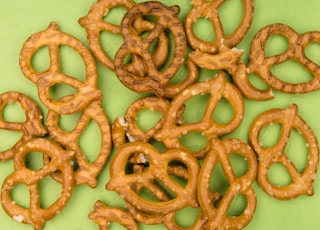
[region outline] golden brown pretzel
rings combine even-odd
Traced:
[[[139,92],[152,92],[159,96],[170,97],[166,93],[165,87],[175,75],[183,63],[186,51],[186,41],[184,29],[178,17],[180,10],[178,6],[174,6],[168,7],[161,3],[153,1],[138,4],[131,8],[125,15],[121,23],[122,28],[121,32],[124,39],[124,44],[121,46],[116,54],[114,62],[116,74],[121,82],[130,89]],[[172,58],[168,62],[167,66],[163,70],[159,70],[152,60],[152,54],[150,51],[150,47],[153,43],[165,29],[169,29],[173,37],[174,46]],[[137,16],[138,15],[151,15],[157,18],[157,22],[152,30],[143,38],[137,35],[131,26]],[[144,68],[147,72],[147,76],[131,73],[128,69],[124,59],[130,55],[141,57],[143,61]],[[191,72],[189,75],[193,75]]]
[[[199,169],[199,165],[196,159],[191,156],[188,152],[176,149],[172,149],[160,154],[152,145],[142,142],[132,142],[121,147],[111,162],[110,169],[110,181],[107,183],[106,188],[117,192],[124,200],[132,205],[137,209],[141,211],[155,214],[158,213],[164,214],[178,210],[183,207],[190,205],[191,206],[197,206],[196,197],[196,190],[197,176]],[[169,190],[175,194],[175,197],[167,201],[149,201],[139,196],[131,186],[138,183],[140,185],[147,186],[155,180],[161,181]],[[189,175],[187,184],[183,187],[172,179],[168,174],[167,168],[171,161],[179,161],[186,165]],[[126,174],[126,165],[131,155],[143,153],[148,159],[149,168],[138,174]]]
[[[281,23],[275,23],[277,24],[272,24],[261,29],[255,36],[252,42],[250,53],[250,62],[248,65],[248,73],[255,73],[259,75],[265,83],[269,85],[271,88],[288,93],[298,94],[310,92],[320,88],[319,80],[320,74],[319,65],[310,60],[305,54],[305,50],[308,45],[313,42],[320,42],[320,32],[308,32],[300,35],[289,26]],[[304,66],[304,68],[313,74],[313,79],[300,83],[289,83],[277,78],[270,70],[272,66],[283,63],[289,60],[295,60]],[[265,45],[268,39],[274,35],[282,35],[288,40],[288,46],[287,50],[280,54],[268,57],[266,57],[265,50]]]
[[[62,130],[59,126],[59,121],[60,115],[52,111],[49,111],[46,120],[48,131],[52,139],[71,150],[75,151],[75,158],[78,168],[75,172],[75,185],[87,184],[91,187],[96,187],[97,183],[96,178],[104,167],[110,155],[112,143],[111,140],[111,132],[108,118],[101,105],[101,101],[93,101],[88,107],[84,109],[75,127],[69,132]],[[101,143],[99,153],[94,161],[90,162],[88,160],[79,146],[79,140],[80,136],[91,120],[95,121],[99,128],[101,139]],[[61,182],[61,174],[57,173],[53,175],[55,179]],[[67,96],[59,100],[66,100],[68,96]],[[46,162],[48,162],[47,158]]]
[[[177,95],[171,103],[166,114],[161,130],[155,134],[155,139],[162,141],[166,146],[168,148],[175,148],[186,149],[180,141],[179,137],[191,132],[200,132],[207,137],[208,141],[213,136],[217,137],[228,133],[236,129],[243,119],[244,107],[243,97],[238,89],[227,81],[223,72],[216,75],[214,79],[192,85]],[[176,116],[186,101],[194,96],[209,93],[210,98],[202,120],[201,121],[187,124],[177,125],[176,122]],[[234,112],[232,120],[225,124],[220,124],[212,119],[217,103],[223,98],[227,99],[233,108]],[[195,157],[199,158],[203,158],[210,148],[210,144],[209,143],[201,150],[192,152]]]
[[[37,137],[44,136],[47,132],[46,128],[43,126],[42,121],[43,120],[42,113],[35,102],[27,96],[21,93],[17,92],[9,91],[0,95],[0,129],[10,130],[15,131],[19,131],[24,132],[22,136],[16,144],[10,148],[0,153],[0,162],[5,161],[12,158],[15,152],[20,145],[33,137]],[[5,121],[3,114],[6,106],[11,103],[15,103],[22,107],[24,111],[25,115],[25,122],[13,122]]]
[[[103,49],[100,39],[100,35],[101,31],[106,31],[110,32],[114,34],[121,34],[121,26],[116,25],[105,21],[103,19],[112,9],[118,7],[122,7],[128,10],[132,8],[136,3],[130,0],[120,0],[116,1],[108,0],[99,0],[94,3],[91,8],[87,16],[79,19],[79,23],[86,29],[88,41],[91,49],[95,56],[103,65],[112,70],[114,70],[114,65],[113,60]],[[163,32],[159,38],[159,42],[152,59],[156,66],[160,66],[163,65],[167,58],[168,54],[168,40],[165,34]],[[151,31],[154,27],[154,23],[142,19],[139,15],[134,21],[133,25],[132,25],[137,34],[140,34],[146,31]],[[136,59],[136,61],[131,67],[131,71],[141,72],[144,73],[143,66],[141,63],[142,60]]]
[[[223,39],[219,47],[219,52],[215,54],[211,54],[207,53],[197,50],[189,54],[189,58],[197,65],[202,68],[213,70],[226,70],[232,77],[233,81],[244,96],[250,99],[259,100],[263,100],[272,99],[273,95],[271,90],[261,90],[256,88],[252,85],[248,79],[247,68],[243,61],[241,60],[241,56],[244,51],[236,48],[229,48]]]
[[[22,48],[19,61],[21,69],[25,76],[32,81],[37,84],[39,97],[42,103],[49,109],[61,114],[67,114],[74,113],[83,109],[92,101],[97,99],[101,99],[102,93],[96,88],[97,80],[96,65],[93,57],[89,50],[76,38],[59,30],[56,23],[52,22],[46,30],[34,34],[27,39]],[[82,58],[86,67],[86,79],[83,81],[77,80],[76,78],[65,75],[61,71],[60,63],[59,48],[62,45],[66,45],[74,49]],[[34,69],[32,65],[32,58],[36,51],[40,49],[43,46],[48,46],[50,59],[50,66],[46,71],[39,72]],[[77,90],[77,93],[65,101],[54,100],[50,94],[50,88],[55,85],[63,83],[71,86]]]
[[[119,208],[111,207],[107,206],[101,201],[97,201],[94,206],[95,211],[89,214],[89,218],[95,222],[99,227],[100,230],[108,230],[110,222],[116,222],[120,224],[129,230],[138,230],[138,226],[133,217],[127,212]]]
[[[46,139],[38,138],[33,138],[22,144],[18,149],[14,157],[14,165],[15,171],[8,176],[4,181],[2,185],[1,196],[1,202],[4,209],[12,218],[23,223],[31,224],[35,230],[39,230],[42,229],[45,222],[51,219],[61,211],[67,204],[70,198],[72,191],[74,182],[73,171],[70,162],[75,152],[62,149],[57,143]],[[38,189],[38,182],[45,177],[49,176],[58,170],[61,172],[63,178],[62,189],[61,193],[57,200],[47,208],[42,208],[40,202],[40,197]],[[31,170],[25,166],[25,156],[31,152],[40,152],[49,155],[51,159],[50,163],[38,170]],[[10,192],[16,184],[25,184],[29,190],[30,196],[30,208],[25,208],[21,206],[13,201]]]
[[[216,138],[211,138],[211,149],[204,161],[199,174],[198,189],[198,200],[202,209],[208,220],[206,227],[207,230],[222,229],[241,229],[248,225],[252,218],[256,207],[256,197],[252,187],[256,177],[257,171],[257,161],[254,152],[249,145],[242,141],[237,139],[229,139],[219,140]],[[211,199],[212,193],[210,189],[210,179],[213,172],[219,162],[220,162],[225,175],[228,181],[229,187],[223,196],[217,208],[215,205],[215,201]],[[229,156],[231,153],[235,153],[245,158],[248,165],[247,172],[239,177],[237,177],[232,167]],[[243,213],[238,216],[228,216],[227,213],[234,197],[239,194],[246,196],[247,203]]]
[[[193,8],[189,12],[186,17],[185,22],[186,34],[188,41],[189,45],[195,50],[199,50],[208,53],[218,53],[221,40],[225,40],[228,47],[233,47],[237,45],[243,38],[249,29],[252,22],[253,16],[254,6],[253,0],[242,0],[244,11],[241,23],[239,25],[235,31],[231,35],[227,36],[222,26],[220,18],[218,14],[218,8],[226,1],[224,0],[209,1],[205,0],[192,0]],[[200,18],[206,18],[210,20],[213,26],[215,34],[215,39],[213,42],[205,41],[199,38],[194,34],[193,29],[193,24]]]
[[[253,121],[249,133],[249,139],[253,148],[259,157],[258,181],[260,186],[265,192],[274,197],[280,199],[292,199],[303,194],[311,195],[313,194],[313,190],[312,186],[317,170],[319,158],[319,151],[318,142],[315,135],[312,130],[308,125],[298,114],[298,106],[294,104],[285,109],[272,109],[262,113]],[[285,153],[285,148],[290,136],[291,129],[296,129],[304,138],[308,147],[308,162],[303,172],[299,172],[299,171]],[[274,185],[268,178],[268,171],[273,163],[281,163],[287,170],[292,180],[290,184],[283,186]],[[279,139],[276,144],[270,147],[263,147],[259,139],[259,136],[262,128],[271,124],[281,124],[282,126]]]

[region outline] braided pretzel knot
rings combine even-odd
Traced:
[[[120,224],[129,230],[138,230],[138,226],[133,217],[127,212],[119,208],[110,207],[105,205],[102,201],[97,201],[94,206],[95,211],[89,214],[89,218],[93,220],[95,223],[99,225],[99,229],[102,230],[108,230],[109,228],[108,226],[110,222],[116,222]]]
[[[271,87],[279,91],[297,94],[310,92],[320,88],[319,81],[320,73],[319,66],[311,60],[305,55],[305,50],[308,45],[313,42],[320,42],[320,32],[308,32],[300,35],[290,27],[284,24],[277,23],[268,26],[260,30],[255,36],[252,42],[250,53],[250,62],[248,65],[248,73],[256,73],[261,77],[263,81]],[[313,74],[313,79],[302,83],[291,83],[285,82],[277,78],[270,70],[272,66],[283,63],[289,60],[295,60],[303,65],[309,72]],[[268,57],[265,54],[265,45],[269,37],[277,34],[284,36],[288,42],[288,46],[287,50],[280,54]]]
[[[75,172],[75,185],[83,184],[85,183],[92,187],[96,187],[97,183],[96,178],[104,167],[111,151],[111,134],[109,122],[107,117],[101,105],[101,101],[93,101],[88,107],[83,110],[77,124],[72,131],[68,132],[63,130],[59,127],[59,117],[61,116],[53,111],[49,111],[47,117],[46,121],[49,133],[53,140],[66,147],[71,150],[75,151],[75,156],[78,168]],[[98,126],[101,136],[101,144],[99,153],[96,159],[91,163],[89,162],[78,144],[80,136],[83,132],[91,120],[94,120]],[[60,173],[56,173],[52,176],[57,180],[61,182],[62,179]],[[68,100],[67,96],[59,100]],[[46,162],[50,161],[46,158]]]
[[[15,152],[20,145],[33,137],[37,137],[44,136],[47,132],[47,131],[42,124],[42,114],[40,110],[36,104],[32,99],[25,95],[18,92],[7,92],[0,95],[0,129],[10,130],[15,131],[22,131],[23,133],[22,137],[18,140],[16,144],[9,149],[6,150],[0,153],[0,162],[2,162],[12,158],[14,156]],[[3,112],[4,112],[6,106],[12,103],[17,103],[24,111],[26,120],[23,122],[9,122],[4,120]]]
[[[242,0],[244,11],[241,23],[239,25],[235,31],[229,36],[225,34],[220,18],[218,14],[218,8],[226,1],[224,0],[209,1],[203,0],[192,0],[193,8],[189,12],[186,17],[185,22],[186,35],[189,43],[191,47],[195,50],[199,50],[206,53],[216,53],[218,52],[221,40],[225,40],[228,47],[234,47],[242,40],[246,33],[249,29],[252,22],[253,16],[254,5],[253,0]],[[193,31],[193,24],[200,18],[206,18],[210,20],[214,28],[215,34],[215,41],[211,42],[202,40],[195,35]]]
[[[42,103],[49,109],[61,114],[70,114],[81,110],[87,106],[92,100],[101,99],[102,95],[100,91],[96,88],[97,78],[96,67],[94,59],[89,50],[78,40],[74,37],[60,31],[56,23],[52,22],[46,30],[33,34],[23,45],[20,55],[20,67],[26,77],[37,84],[39,97]],[[66,45],[74,49],[82,58],[86,67],[86,78],[84,81],[80,81],[75,78],[63,74],[60,69],[60,64],[59,47],[62,45]],[[45,71],[39,72],[32,68],[32,58],[35,52],[43,46],[48,46],[50,59],[50,67]],[[50,88],[58,83],[62,83],[74,87],[77,91],[77,93],[65,101],[58,101],[53,99],[50,94]]]
[[[189,205],[195,207],[197,206],[196,197],[196,190],[197,176],[199,169],[199,165],[196,159],[192,157],[189,153],[176,149],[172,149],[160,154],[152,145],[142,142],[132,142],[134,143],[129,143],[120,148],[111,162],[110,169],[110,180],[106,186],[107,189],[117,191],[124,200],[132,205],[137,209],[143,212],[147,212],[155,214],[164,214],[178,210]],[[167,201],[151,201],[139,196],[136,192],[133,185],[137,184],[142,185],[147,188],[149,184],[154,182],[155,180],[159,180],[172,192],[177,196]],[[187,168],[189,176],[187,184],[183,187],[171,178],[168,174],[168,164],[173,161],[181,161]],[[126,165],[131,155],[139,153],[143,154],[148,158],[149,168],[138,174],[126,174]]]
[[[249,145],[242,141],[237,139],[226,139],[221,141],[216,138],[212,138],[211,143],[212,147],[205,159],[199,174],[198,187],[198,199],[200,206],[207,217],[208,221],[206,228],[211,230],[216,229],[243,229],[251,220],[255,211],[256,205],[256,197],[252,186],[256,178],[257,164],[255,154]],[[210,183],[210,178],[219,161],[221,164],[225,175],[230,185],[226,192],[223,196],[218,207],[215,206],[215,200],[211,199],[211,194],[212,192],[209,187]],[[234,171],[233,171],[229,156],[232,152],[244,157],[247,160],[248,168],[245,174],[239,177],[237,177]],[[235,216],[228,216],[227,213],[234,197],[239,194],[246,196],[247,203],[246,207],[242,214]]]
[[[184,29],[177,15],[180,11],[179,7],[177,6],[168,7],[161,3],[152,1],[138,4],[131,8],[125,15],[121,25],[122,29],[121,32],[124,39],[124,44],[120,47],[115,56],[114,64],[116,73],[120,81],[127,87],[136,92],[152,92],[159,96],[169,97],[173,97],[182,87],[186,87],[185,84],[189,85],[197,80],[198,73],[195,65],[191,62],[187,62],[189,73],[184,83],[173,86],[168,86],[169,82],[173,78],[180,68],[184,61],[184,57],[186,52],[186,41]],[[150,48],[154,41],[156,41],[160,35],[167,28],[173,36],[174,47],[172,56],[164,70],[159,70],[152,60],[152,53],[150,52]],[[151,15],[157,18],[157,22],[152,30],[149,32],[145,38],[138,36],[133,29],[132,25],[137,15]],[[143,61],[144,69],[146,69],[147,75],[134,74],[129,71],[127,65],[125,62],[126,57],[132,55],[140,57]]]
[[[192,85],[177,95],[171,103],[166,114],[161,130],[155,134],[155,138],[163,142],[167,148],[172,148],[187,149],[180,141],[179,137],[192,132],[200,132],[207,137],[208,141],[212,137],[220,136],[229,133],[239,126],[242,120],[244,111],[244,105],[243,98],[239,90],[234,86],[228,82],[223,71],[222,73],[217,74],[214,79]],[[197,95],[201,95],[209,92],[210,98],[202,120],[198,122],[190,123],[179,125],[176,124],[176,116],[187,100]],[[220,124],[213,119],[213,114],[217,105],[222,98],[225,98],[231,105],[234,111],[233,118],[228,123]],[[192,153],[195,157],[200,158],[204,157],[209,150],[210,144],[208,143],[201,151],[193,151]]]
[[[88,14],[84,18],[79,19],[79,23],[86,29],[88,41],[91,49],[96,58],[105,66],[110,69],[114,71],[114,65],[113,60],[104,50],[101,43],[100,39],[100,35],[101,31],[105,31],[110,32],[114,34],[121,34],[121,26],[116,25],[103,20],[103,17],[107,16],[110,11],[114,8],[118,7],[122,7],[128,10],[132,8],[135,4],[135,2],[130,0],[120,0],[116,1],[108,0],[99,0],[93,4]],[[152,59],[156,66],[160,66],[163,65],[167,58],[169,49],[168,48],[169,41],[164,33],[160,33],[159,42],[154,52]],[[143,19],[139,16],[135,18],[132,26],[136,33],[136,34],[140,34],[146,31],[151,31],[154,27],[154,23]],[[136,58],[132,65],[130,70],[139,73],[144,72],[143,67],[139,58],[135,57]]]
[[[63,209],[68,202],[71,195],[74,180],[72,168],[70,162],[75,152],[63,150],[59,145],[52,141],[45,139],[37,138],[33,138],[22,144],[17,151],[14,157],[14,165],[15,171],[6,178],[3,183],[1,197],[3,208],[8,214],[10,216],[15,219],[20,219],[23,223],[27,223],[33,225],[34,229],[38,230],[42,229],[45,222],[51,219]],[[63,179],[61,194],[57,200],[47,208],[41,208],[38,184],[39,181],[57,171],[57,170],[61,171]],[[42,168],[36,171],[26,168],[24,160],[26,155],[31,152],[40,152],[49,155],[51,159],[50,163]],[[25,184],[30,192],[30,209],[21,207],[12,200],[10,192],[16,184]]]
[[[294,104],[286,109],[274,109],[266,111],[257,117],[252,124],[249,133],[249,138],[252,145],[259,157],[258,182],[263,189],[270,195],[279,199],[291,199],[303,194],[312,195],[313,191],[312,185],[317,171],[317,166],[319,159],[318,153],[319,155],[318,143],[314,133],[311,129],[297,113],[298,107]],[[290,136],[291,129],[296,129],[304,138],[308,147],[308,163],[301,174],[299,171],[291,161],[285,154],[285,148]],[[264,126],[277,123],[282,124],[281,135],[277,143],[271,147],[263,147],[259,141],[259,134]],[[292,182],[286,186],[277,186],[272,184],[269,180],[267,175],[270,168],[273,163],[281,163],[287,170],[292,180]]]

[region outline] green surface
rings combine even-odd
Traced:
[[[26,94],[36,101],[46,115],[46,108],[42,106],[38,97],[35,84],[24,77],[19,67],[19,53],[24,42],[31,34],[45,29],[51,21],[57,22],[61,30],[76,37],[87,45],[85,30],[78,23],[78,19],[86,15],[94,0],[41,0],[0,0],[0,93],[7,91],[18,91]],[[254,188],[257,194],[258,204],[254,217],[246,229],[251,230],[262,230],[277,229],[298,230],[303,229],[316,230],[320,224],[320,180],[318,176],[314,184],[315,193],[312,197],[302,196],[292,201],[280,201],[270,197],[255,184]],[[245,38],[237,47],[246,50],[243,59],[247,63],[250,43],[255,33],[265,25],[281,22],[290,26],[299,33],[315,30],[319,30],[320,12],[320,2],[315,0],[302,1],[298,0],[255,0],[255,8],[253,24]],[[45,225],[45,230],[56,229],[76,230],[81,229],[98,229],[97,225],[87,218],[88,214],[93,211],[93,206],[96,200],[101,200],[110,206],[124,207],[124,203],[116,193],[104,190],[109,177],[108,164],[99,177],[98,187],[94,189],[84,185],[75,188],[70,201],[63,211]],[[312,128],[319,139],[320,133],[319,113],[320,115],[319,91],[302,95],[290,95],[274,91],[275,96],[273,100],[261,102],[246,100],[245,116],[241,126],[226,137],[235,137],[246,140],[249,127],[253,119],[259,114],[267,109],[276,107],[285,108],[295,102],[299,107],[298,113]],[[125,88],[111,71],[97,63],[99,77],[97,86],[104,92],[103,107],[111,121],[123,114],[130,103],[141,96]],[[228,31],[233,29],[240,14],[237,9],[240,5],[238,0],[229,0],[220,11]],[[96,151],[97,141],[90,138],[99,134],[95,123],[89,125],[81,141],[85,152],[92,155],[87,157],[92,160]],[[62,62],[67,73],[80,78],[84,76],[83,68],[78,67],[78,59],[67,48]],[[301,80],[309,79],[310,75],[301,68],[293,63],[287,63],[286,66],[278,66],[275,70],[280,76],[288,74]],[[18,223],[7,216],[0,206],[0,226],[2,230],[14,229],[19,230],[32,229],[31,226]],[[49,197],[43,199],[44,205],[48,205],[59,192],[59,185],[48,177],[44,182],[42,194]],[[9,147],[18,138],[19,134],[0,130],[0,152]],[[299,135],[295,133],[294,137],[298,141],[292,140],[286,148],[297,154],[304,154],[303,143]],[[22,186],[15,189],[13,194],[17,202],[23,205],[27,205],[28,195]],[[0,164],[0,183],[13,169],[13,164],[11,160]],[[268,46],[270,54],[282,49],[285,45],[282,39],[273,38]],[[6,116],[16,120],[24,119],[22,113],[15,112],[19,109],[13,106],[6,111]],[[173,2],[181,7],[181,20],[190,8],[189,0],[181,0]],[[315,61],[319,60],[319,48],[318,44],[312,44],[308,49],[308,53]],[[45,51],[40,54],[36,62],[39,69],[45,69],[48,64]],[[180,213],[177,218],[183,222],[190,219],[194,212],[190,208]],[[198,22],[197,29],[202,37],[210,39],[211,34],[209,29],[204,30],[199,28],[209,26]],[[69,130],[77,116],[64,116],[61,122]],[[272,174],[277,183],[286,183],[286,178],[273,171]],[[119,39],[106,48],[113,54],[120,44]],[[209,71],[203,71],[200,80],[211,78],[213,73]],[[112,14],[114,20],[119,22],[119,17],[124,12],[120,9]],[[140,225],[141,229],[166,229],[162,226],[150,226]],[[267,129],[265,136],[270,136],[269,132],[277,132],[276,128]],[[258,79],[252,79],[255,84],[265,88]],[[112,224],[112,229],[121,229],[120,225]],[[70,91],[62,86],[60,90],[64,93]],[[167,0],[162,2],[172,5],[172,1]],[[264,137],[270,144],[274,140]],[[239,201],[238,208],[243,203],[240,196]],[[299,161],[299,167],[304,168],[303,164]],[[293,159],[302,159],[298,157]]]

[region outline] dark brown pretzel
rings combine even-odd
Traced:
[[[0,129],[10,130],[15,131],[22,131],[23,134],[19,141],[12,147],[0,153],[0,162],[5,161],[12,158],[14,154],[20,145],[33,137],[37,137],[44,136],[47,132],[42,123],[43,118],[42,113],[35,102],[30,98],[22,93],[10,91],[0,95]],[[23,122],[9,122],[4,120],[3,112],[4,112],[6,105],[11,103],[15,103],[22,107],[24,111],[26,120]]]

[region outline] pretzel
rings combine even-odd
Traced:
[[[138,115],[139,112],[145,109],[152,111],[156,111],[160,113],[164,116],[170,103],[168,99],[152,96],[141,98],[132,103],[128,108],[125,113],[124,117],[117,117],[113,124],[112,129],[112,135],[113,143],[116,149],[119,149],[121,145],[125,144],[126,140],[125,140],[127,136],[130,141],[138,141],[149,142],[157,131],[160,130],[163,122],[162,118],[151,128],[145,131],[141,129],[137,123]],[[180,124],[181,116],[183,112],[183,109],[179,111],[176,122]]]
[[[95,222],[99,227],[100,230],[108,230],[109,228],[108,226],[110,222],[116,222],[120,224],[129,230],[138,230],[138,226],[133,217],[127,212],[119,208],[111,207],[106,206],[102,201],[97,201],[94,206],[95,211],[89,214],[89,218]]]
[[[255,73],[259,75],[264,82],[272,88],[286,93],[299,94],[314,91],[320,88],[319,79],[320,72],[319,65],[310,60],[305,54],[305,50],[308,45],[313,42],[320,42],[320,32],[308,32],[300,35],[290,27],[284,24],[276,23],[265,27],[256,34],[252,42],[250,53],[250,62],[248,65],[248,73]],[[291,83],[280,80],[270,71],[270,68],[275,65],[280,64],[289,60],[295,60],[304,66],[304,68],[313,74],[313,79],[300,83]],[[269,37],[277,34],[284,36],[288,41],[288,47],[286,51],[280,54],[268,57],[265,54],[265,45]]]
[[[222,40],[219,47],[219,53],[215,54],[211,54],[203,52],[199,50],[190,53],[189,56],[190,60],[200,67],[211,70],[226,70],[232,77],[233,81],[244,96],[250,99],[257,100],[267,100],[273,98],[273,94],[271,89],[267,90],[260,90],[256,88],[252,85],[248,79],[247,68],[243,61],[241,60],[241,56],[244,51],[240,49],[234,48],[230,49],[226,44],[225,40]]]
[[[225,32],[222,25],[218,12],[219,7],[226,1],[224,0],[211,1],[203,0],[193,0],[192,2],[193,6],[187,15],[185,19],[185,27],[187,39],[190,46],[195,50],[199,50],[206,53],[217,53],[219,49],[219,44],[221,40],[225,40],[228,47],[235,47],[243,38],[249,29],[253,18],[254,4],[253,0],[242,0],[242,2],[244,9],[243,17],[241,22],[237,28],[232,34],[228,36]],[[204,18],[209,19],[213,26],[215,34],[215,40],[211,42],[203,40],[197,37],[193,30],[193,24],[200,18]]]
[[[119,79],[125,86],[134,91],[139,93],[152,92],[159,96],[172,97],[172,95],[167,95],[165,87],[175,75],[182,65],[186,51],[186,41],[184,29],[177,15],[180,11],[179,7],[177,6],[168,7],[159,2],[152,1],[150,2],[144,2],[136,5],[127,12],[123,18],[121,26],[122,28],[121,32],[124,39],[124,43],[117,52],[114,59],[115,71]],[[159,70],[152,60],[152,55],[149,48],[165,29],[169,29],[173,36],[174,48],[172,56],[165,69]],[[151,15],[157,18],[157,22],[154,27],[145,38],[138,36],[132,28],[132,24],[137,16],[138,15]],[[146,68],[147,75],[139,75],[129,72],[125,59],[130,55],[141,57],[145,70]],[[187,79],[194,78],[193,73],[189,73]]]
[[[254,152],[249,145],[242,141],[237,139],[229,139],[219,140],[215,137],[210,140],[212,147],[205,159],[199,174],[198,188],[198,200],[201,208],[208,219],[206,229],[242,229],[247,225],[248,225],[254,214],[256,206],[256,197],[252,187],[256,177],[257,171],[257,161]],[[229,187],[223,196],[217,208],[215,205],[215,201],[211,199],[210,178],[214,170],[219,162],[220,162],[225,175],[229,183]],[[248,164],[248,168],[245,174],[239,177],[234,172],[229,157],[230,153],[235,153],[245,158]],[[245,210],[238,216],[228,216],[227,213],[234,197],[239,194],[242,194],[246,197],[247,203]]]
[[[17,92],[9,91],[0,95],[0,129],[10,130],[15,131],[22,131],[23,133],[22,137],[10,148],[0,153],[0,162],[2,162],[12,158],[14,155],[18,147],[23,143],[33,137],[37,137],[44,136],[47,132],[46,128],[42,124],[42,113],[35,102],[27,96],[21,93]],[[13,122],[5,121],[3,114],[7,105],[12,103],[16,103],[24,110],[25,116],[25,122]]]
[[[285,109],[271,109],[259,115],[252,123],[249,133],[249,139],[251,144],[259,158],[258,181],[261,188],[268,194],[278,199],[282,199],[286,200],[295,198],[303,194],[312,195],[313,191],[312,185],[314,180],[315,180],[319,158],[318,142],[315,135],[312,130],[308,125],[298,114],[298,109],[297,105],[293,104]],[[286,155],[285,150],[286,145],[290,137],[290,133],[292,129],[296,129],[304,138],[308,147],[308,162],[303,172],[300,172]],[[293,182],[285,186],[278,186],[273,184],[269,180],[267,175],[270,168],[273,163],[280,163],[285,167]],[[274,145],[270,147],[264,147],[259,140],[259,135],[263,127],[277,123],[282,125],[280,136],[278,142]]]
[[[75,172],[75,185],[87,184],[91,187],[97,187],[97,182],[96,178],[104,167],[109,157],[111,150],[111,133],[108,119],[101,105],[101,101],[93,101],[88,107],[83,110],[81,116],[73,130],[69,132],[62,130],[59,126],[59,121],[60,115],[53,111],[49,111],[47,117],[46,121],[49,133],[51,138],[63,146],[74,151],[75,151],[75,157],[78,167],[78,168]],[[93,162],[89,162],[78,144],[80,136],[91,120],[95,121],[99,128],[101,136],[101,144],[99,153]],[[59,172],[52,175],[57,181],[62,182],[62,178]],[[61,100],[68,100],[69,95],[60,99]],[[49,161],[49,159],[45,159],[45,163]]]
[[[30,224],[37,230],[42,229],[45,222],[51,219],[61,211],[68,202],[72,192],[74,181],[72,166],[69,164],[75,152],[64,150],[56,143],[47,139],[37,138],[33,138],[23,143],[18,149],[14,157],[14,167],[15,171],[6,178],[2,184],[1,197],[1,202],[4,209],[10,217],[20,222]],[[38,186],[38,182],[45,177],[48,176],[57,171],[58,170],[61,172],[63,179],[61,194],[53,204],[46,208],[41,207],[39,190]],[[26,155],[31,152],[40,152],[49,155],[51,159],[49,164],[36,171],[26,168],[24,160]],[[25,208],[16,203],[12,198],[10,192],[17,184],[25,184],[29,190],[30,196],[30,208]]]
[[[83,110],[91,101],[103,98],[102,97],[102,93],[96,88],[97,80],[96,65],[93,57],[88,49],[76,38],[59,30],[56,23],[52,22],[46,30],[33,34],[23,45],[20,55],[20,66],[24,75],[33,82],[37,84],[39,97],[41,101],[48,109],[60,114],[68,114],[77,112]],[[82,58],[86,67],[86,79],[83,81],[77,80],[76,78],[63,74],[60,67],[59,46],[65,45],[74,49]],[[37,72],[32,66],[32,58],[36,51],[40,49],[43,46],[48,46],[50,59],[50,67],[46,70],[42,72]],[[71,86],[77,90],[77,93],[65,101],[54,100],[50,95],[50,88],[58,83],[62,83]]]
[[[100,39],[100,35],[101,31],[106,31],[115,34],[121,34],[121,26],[116,25],[105,21],[103,19],[112,9],[118,7],[122,7],[129,10],[135,5],[135,2],[130,0],[121,0],[117,1],[107,0],[99,0],[93,4],[88,14],[84,18],[79,19],[79,23],[86,29],[88,41],[91,49],[96,58],[105,66],[110,69],[114,71],[114,65],[113,60],[104,50],[101,43]],[[152,59],[156,66],[160,67],[164,64],[167,58],[169,49],[168,51],[169,42],[165,34],[162,32],[159,38],[157,47],[154,52],[153,58]],[[151,31],[154,27],[154,23],[143,19],[138,15],[133,22],[132,29],[135,30],[136,34],[140,34],[146,31]],[[131,67],[131,71],[138,73],[144,72],[143,66],[140,59],[135,56],[135,60]]]
[[[110,166],[110,181],[107,183],[106,188],[117,192],[124,200],[132,205],[137,209],[141,211],[156,214],[164,214],[172,212],[189,205],[193,207],[197,207],[196,196],[196,190],[197,176],[199,169],[199,165],[196,159],[191,156],[188,152],[176,149],[172,149],[160,154],[152,145],[142,142],[132,142],[134,143],[129,143],[120,148],[115,156],[112,160]],[[156,202],[147,200],[139,196],[131,186],[136,183],[149,187],[147,186],[155,180],[159,180],[172,192],[177,196],[167,201]],[[187,168],[189,175],[187,184],[183,187],[169,177],[167,170],[168,164],[173,161],[181,161]],[[149,168],[138,174],[126,174],[126,166],[130,156],[139,153],[143,153],[148,159]]]
[[[196,132],[200,132],[207,137],[208,141],[213,136],[217,137],[231,132],[236,129],[243,119],[244,107],[243,97],[238,89],[227,81],[224,73],[222,72],[216,75],[214,79],[192,85],[177,95],[173,100],[169,107],[163,122],[162,129],[154,135],[155,139],[163,142],[167,148],[177,148],[186,150],[187,148],[180,142],[179,138],[187,133]],[[183,106],[186,101],[194,96],[204,94],[206,93],[210,94],[210,98],[202,120],[198,122],[180,125],[176,125],[176,115]],[[228,100],[234,111],[233,117],[227,124],[220,124],[212,119],[216,106],[222,97]],[[202,150],[196,151],[192,151],[193,156],[197,158],[203,158],[210,148],[210,144],[207,142],[206,146]]]

